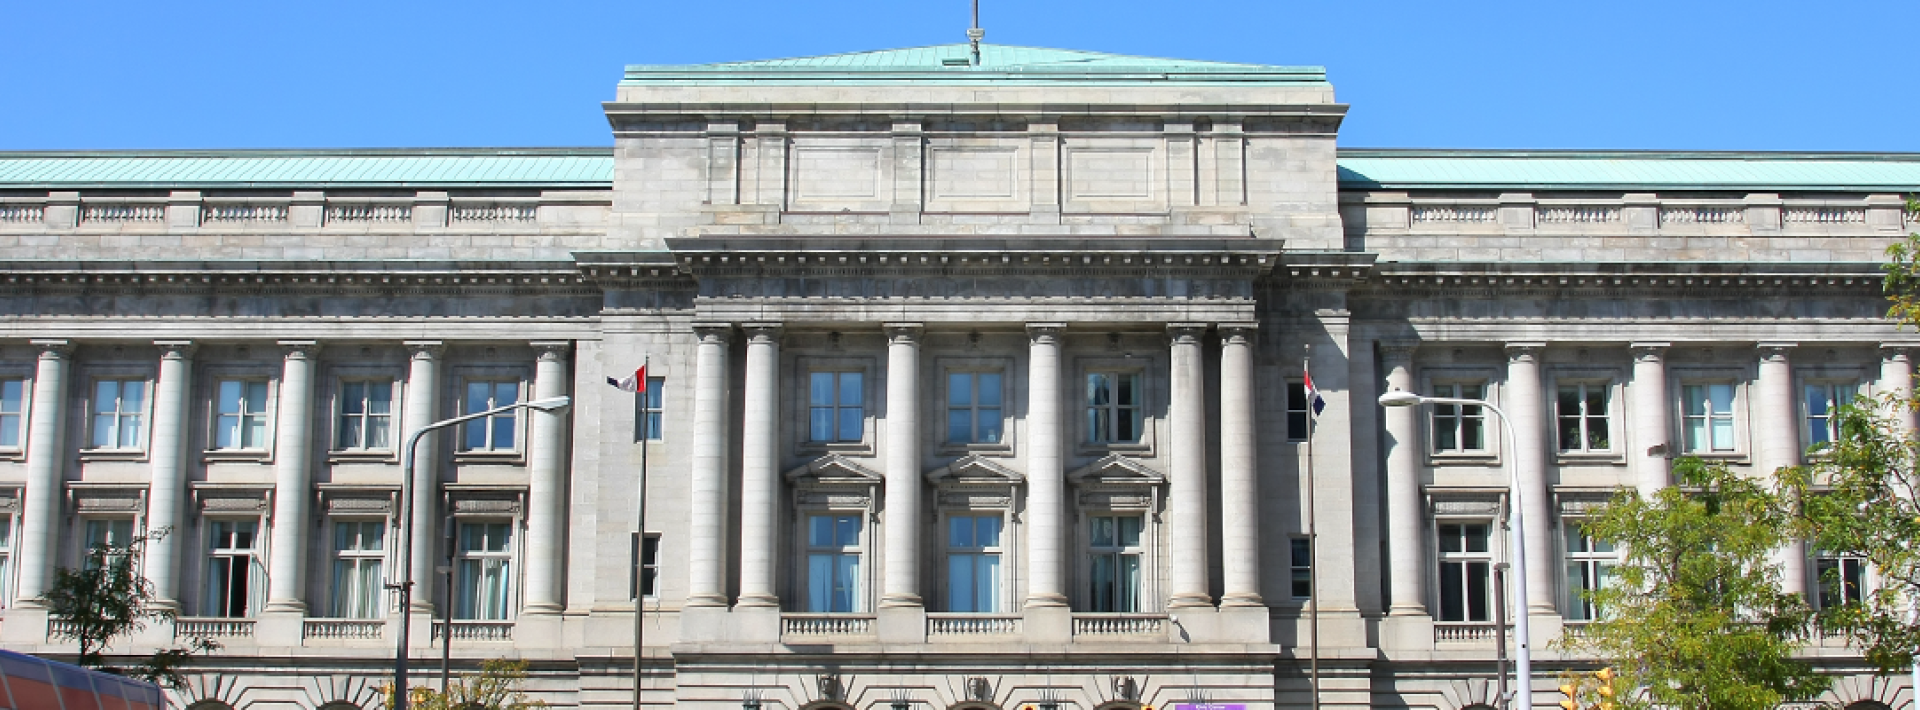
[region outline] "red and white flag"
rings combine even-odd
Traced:
[[[622,391],[636,393],[645,391],[646,385],[646,367],[645,364],[623,379],[607,378],[608,384]]]

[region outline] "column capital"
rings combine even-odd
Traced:
[[[893,322],[882,324],[883,331],[886,335],[890,344],[917,344],[924,330],[924,324],[916,322]]]
[[[197,347],[193,341],[187,340],[161,340],[153,342],[155,346],[161,350],[161,356],[163,360],[183,360],[190,359]]]
[[[1026,323],[1026,331],[1031,342],[1043,344],[1055,344],[1066,327],[1065,323],[1052,322]]]
[[[691,329],[702,344],[726,344],[731,341],[734,325],[729,322],[698,322],[691,325]]]
[[[1670,346],[1669,342],[1634,342],[1629,344],[1629,348],[1632,358],[1636,362],[1656,363],[1664,360],[1665,353]]]
[[[316,341],[305,340],[281,340],[276,343],[283,348],[285,360],[306,360],[315,358],[323,346]]]
[[[1254,322],[1235,322],[1231,323],[1222,323],[1218,326],[1224,344],[1239,345],[1250,345],[1255,341],[1258,334],[1258,324]]]
[[[443,341],[433,340],[419,340],[417,341],[403,341],[403,345],[407,348],[411,360],[438,360],[444,353],[445,347]]]
[[[1414,353],[1419,345],[1419,340],[1383,340],[1378,342],[1382,363],[1389,366],[1410,364]]]
[[[1546,343],[1540,342],[1510,342],[1505,344],[1504,348],[1510,363],[1537,363],[1541,352],[1546,347]]]
[[[1755,345],[1761,362],[1787,362],[1790,350],[1798,346],[1797,342],[1762,342]]]
[[[38,357],[43,360],[58,360],[70,357],[74,349],[73,342],[63,339],[35,339],[28,342],[40,351]]]
[[[1177,345],[1193,344],[1197,345],[1200,338],[1208,328],[1206,323],[1169,323],[1166,327],[1170,339]]]
[[[572,350],[573,345],[572,341],[531,341],[528,345],[537,351],[536,361],[554,362],[563,361],[568,353]]]
[[[1910,362],[1912,353],[1918,346],[1913,344],[1895,343],[1884,343],[1879,346],[1881,358],[1885,362]]]
[[[741,324],[741,328],[744,332],[750,344],[778,344],[783,336],[784,324],[779,322],[754,322]]]

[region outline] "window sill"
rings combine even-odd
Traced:
[[[397,457],[393,451],[385,450],[338,450],[328,452],[327,459],[328,464],[345,463],[397,463]]]
[[[23,462],[25,459],[25,452],[23,448],[18,449],[0,449],[0,462]]]
[[[833,453],[845,456],[874,456],[874,445],[864,441],[859,442],[803,442],[800,451],[804,454],[816,455]]]
[[[1749,464],[1748,454],[1744,452],[1681,452],[1672,456],[1671,458],[1697,458],[1708,461],[1731,464]]]
[[[1085,456],[1097,456],[1116,453],[1132,454],[1144,457],[1149,457],[1153,455],[1153,448],[1151,444],[1145,443],[1123,443],[1103,444],[1082,442],[1076,448],[1076,453]]]
[[[203,451],[202,460],[209,463],[224,462],[267,463],[271,461],[270,453],[264,449],[219,449]]]
[[[1497,454],[1490,452],[1474,452],[1472,453],[1429,453],[1428,458],[1428,465],[1435,467],[1462,466],[1485,467],[1501,465],[1501,459]]]
[[[115,461],[128,462],[134,462],[145,461],[147,457],[145,449],[86,449],[79,452],[78,457],[81,462],[92,462],[96,461],[107,462]]]
[[[1555,465],[1570,465],[1589,464],[1612,465],[1626,465],[1625,457],[1621,452],[1607,451],[1561,451],[1556,454],[1554,460]]]
[[[962,455],[974,453],[992,455],[1011,455],[1014,447],[1009,443],[953,443],[949,442],[938,446],[937,455]]]
[[[458,451],[453,454],[453,463],[457,465],[465,464],[476,465],[511,465],[524,463],[525,457],[522,452],[515,450],[502,450],[498,451]]]

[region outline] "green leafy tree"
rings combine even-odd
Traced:
[[[55,636],[79,642],[78,664],[179,688],[183,680],[180,669],[192,656],[216,651],[220,644],[204,637],[189,637],[185,646],[163,649],[125,669],[108,665],[104,653],[115,638],[139,632],[150,622],[175,619],[175,611],[158,603],[151,583],[135,570],[146,542],[160,539],[169,532],[163,528],[132,539],[125,546],[95,545],[78,569],[56,568],[51,588],[44,594]]]
[[[482,662],[481,672],[476,676],[451,682],[445,695],[429,687],[418,686],[412,687],[408,697],[408,707],[412,710],[528,710],[547,707],[545,701],[529,699],[523,688],[527,675],[528,662],[491,659]],[[393,709],[394,687],[390,684],[381,688],[384,708]]]
[[[1796,509],[1793,499],[1759,481],[1738,475],[1723,466],[1685,457],[1674,464],[1676,484],[1648,496],[1623,488],[1582,525],[1586,532],[1623,550],[1613,585],[1592,595],[1603,613],[1580,634],[1563,639],[1561,646],[1598,657],[1619,674],[1610,681],[1620,690],[1611,700],[1624,708],[1662,707],[1683,710],[1757,710],[1814,698],[1831,682],[1793,654],[1811,624],[1812,612],[1800,595],[1782,592],[1779,569],[1768,562],[1770,553],[1788,541]]]
[[[1910,233],[1906,238],[1887,247],[1889,262],[1883,266],[1886,276],[1884,288],[1892,304],[1889,309],[1888,316],[1908,326],[1920,327],[1920,233]],[[1920,214],[1920,200],[1910,196],[1906,204],[1907,214]]]

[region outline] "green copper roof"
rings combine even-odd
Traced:
[[[1021,84],[1061,82],[1147,84],[1245,82],[1297,84],[1325,84],[1324,67],[1294,67],[1153,58],[1084,51],[981,44],[979,64],[973,63],[968,43],[798,58],[692,65],[629,65],[623,85],[779,83],[839,83],[862,84],[914,83],[959,84]]]
[[[1920,190],[1920,154],[1678,152],[1343,150],[1339,152],[1339,180],[1343,187],[1501,189],[1740,190],[1778,189],[1906,192]]]
[[[207,187],[492,186],[529,185],[537,186],[610,185],[614,161],[609,149],[412,149],[400,150],[113,151],[93,152],[0,152],[0,187],[70,188],[91,186],[126,187]]]

